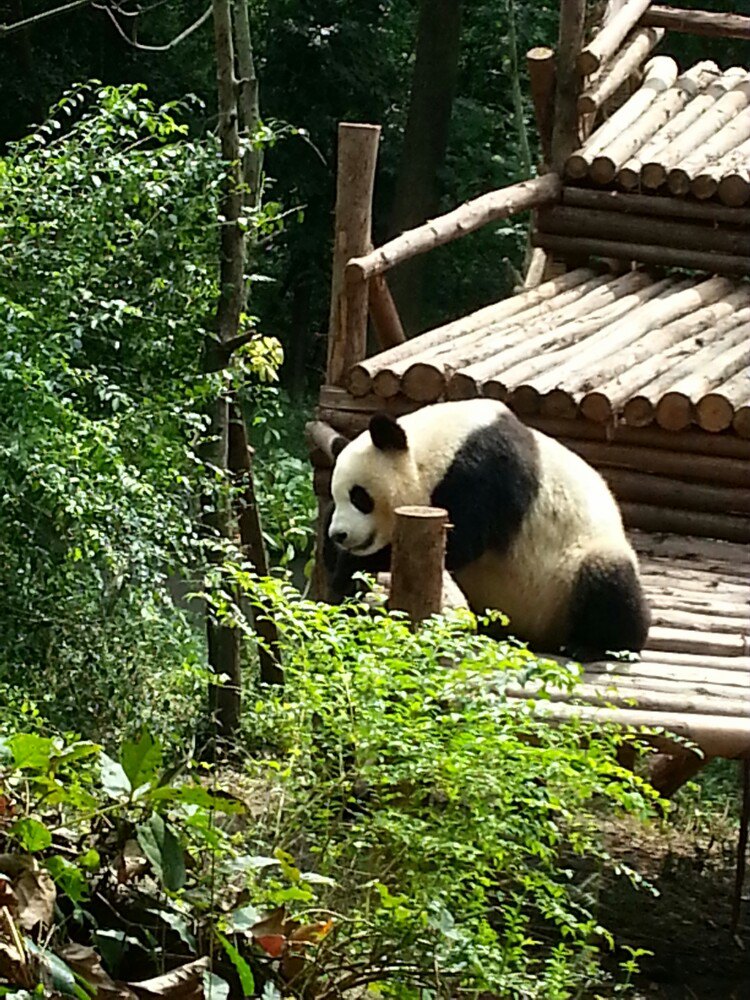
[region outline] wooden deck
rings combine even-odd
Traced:
[[[603,424],[621,420],[630,427],[658,426],[672,432],[695,426],[710,432],[731,431],[750,439],[750,282],[726,277],[660,277],[639,269],[617,276],[581,267],[540,286],[431,331],[367,359],[351,369],[348,382],[350,394],[387,400],[399,395],[421,404],[444,399],[466,399],[481,395],[504,400],[520,415],[573,419],[579,412],[588,419]],[[750,254],[750,237],[743,236]]]
[[[635,532],[631,536],[640,556],[642,576],[654,615],[648,646],[639,661],[586,663],[580,682],[573,690],[552,691],[542,710],[554,718],[583,717],[614,721],[621,725],[655,727],[695,742],[707,756],[737,757],[750,753],[750,563],[747,547],[698,538],[662,536]],[[507,693],[514,698],[533,698],[534,688],[511,688]]]

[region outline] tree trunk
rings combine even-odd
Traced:
[[[391,235],[395,235],[420,224],[437,211],[440,193],[437,177],[445,159],[457,76],[460,41],[461,0],[421,0],[416,51],[409,108],[390,224]],[[407,332],[413,333],[419,324],[425,260],[413,260],[402,265],[394,275],[391,289]]]

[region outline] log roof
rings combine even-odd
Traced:
[[[637,662],[610,661],[586,664],[575,687],[550,691],[539,709],[555,718],[586,717],[612,720],[622,725],[658,727],[682,737],[692,739],[710,756],[739,756],[750,748],[750,573],[745,546],[702,538],[665,536],[634,532],[630,535],[640,556],[641,574],[652,610],[653,623],[647,648]],[[534,690],[528,687],[507,690],[510,697],[529,698]]]
[[[641,85],[624,104],[591,134],[584,144],[568,158],[565,168],[567,178],[602,185],[613,185],[625,191],[659,191],[698,199],[717,198],[726,205],[740,206],[750,202],[750,72],[741,66],[722,70],[712,61],[703,61],[680,73],[674,58],[658,55],[647,63]]]
[[[750,439],[750,281],[724,276],[661,275],[640,269],[614,276],[584,266],[366,359],[349,371],[349,393],[385,402],[397,396],[421,404],[444,399],[464,399],[482,395],[506,401],[523,417],[571,418],[581,415],[602,425],[618,421],[636,429],[653,424],[672,432],[697,427],[710,432],[726,431]]]

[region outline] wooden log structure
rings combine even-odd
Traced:
[[[736,202],[739,206],[748,199],[743,197],[742,186],[737,189],[737,181],[732,179],[750,160],[750,138],[716,161],[708,163],[699,170],[690,185],[690,192],[699,199],[707,199],[718,193],[720,184],[724,181],[724,188],[725,198],[729,192],[728,206]],[[720,206],[713,206],[716,210],[720,212]]]
[[[586,88],[579,97],[577,106],[580,114],[591,114],[599,110],[638,69],[648,55],[662,39],[664,34],[663,29],[649,28],[641,28],[633,33],[626,44],[611,61],[602,65],[590,79]]]
[[[696,150],[679,162],[668,172],[667,181],[670,191],[679,196],[687,194],[700,174],[701,170],[715,161],[720,161],[725,154],[730,154],[746,140],[750,138],[750,107],[746,107],[735,117],[726,122],[720,129]],[[737,163],[743,163],[742,159],[738,158]]]
[[[688,9],[679,9],[663,5],[651,5],[640,18],[640,23],[647,26],[663,28],[667,30],[708,37],[731,38],[750,40],[750,17],[737,12],[718,12]]]
[[[639,130],[639,125],[646,111],[669,86],[677,80],[677,66],[674,60],[669,57],[654,57],[645,68],[642,86],[598,129],[593,133],[584,146],[568,156],[564,168],[565,175],[574,179],[584,177],[596,158],[604,153],[612,143],[621,141],[623,137],[630,134],[632,129]]]
[[[332,384],[342,384],[351,366],[365,357],[368,307],[368,287],[364,284],[358,289],[347,289],[344,279],[344,269],[348,259],[367,250],[371,245],[371,221],[372,197],[380,127],[372,125],[341,123],[339,127],[337,182],[334,247],[328,341],[327,381]]]
[[[561,184],[556,174],[549,174],[483,195],[466,203],[457,209],[405,232],[382,246],[363,255],[350,254],[346,267],[346,283],[355,288],[377,275],[385,272],[397,264],[476,230],[489,223],[529,209],[556,201],[560,196]]]
[[[719,198],[725,205],[737,207],[747,204],[750,200],[750,168],[745,164],[739,163],[730,169],[728,173],[720,180],[717,190]]]
[[[615,54],[630,31],[635,27],[650,4],[650,0],[627,0],[587,46],[580,53],[577,59],[577,69],[581,75],[589,75],[595,72]]]
[[[644,115],[639,127],[643,142],[631,157],[617,168],[617,183],[628,191],[639,187],[642,164],[668,145],[673,137],[673,123],[680,114],[683,121],[692,120],[697,106],[692,103],[702,90],[720,78],[720,71],[714,61],[702,61],[678,76],[673,87],[661,95]],[[689,104],[691,111],[684,111]]]
[[[443,577],[448,519],[447,511],[441,508],[418,506],[405,506],[396,509],[392,554],[391,572],[390,609],[405,611],[415,626],[430,616],[440,613],[442,607]]]

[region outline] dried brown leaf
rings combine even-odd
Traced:
[[[99,955],[91,948],[78,944],[72,943],[59,951],[59,955],[72,971],[84,979],[93,992],[93,1000],[136,1000],[136,995],[126,984],[113,981],[102,965]]]
[[[132,982],[128,984],[141,1000],[151,1000],[151,998],[168,998],[168,1000],[204,1000],[203,973],[209,969],[209,961],[206,956],[197,960],[174,969],[167,973],[151,979],[138,982]]]
[[[14,915],[17,911],[17,899],[10,880],[7,876],[0,874],[0,908],[6,908]]]
[[[34,956],[30,956],[26,953],[21,936],[8,908],[2,908],[0,912],[0,978],[9,983],[28,989],[35,987],[38,981],[38,963]]]
[[[51,876],[44,870],[39,868],[35,862],[31,862],[14,885],[17,898],[18,923],[25,931],[30,931],[38,925],[48,926],[52,923],[56,896],[56,888]]]

